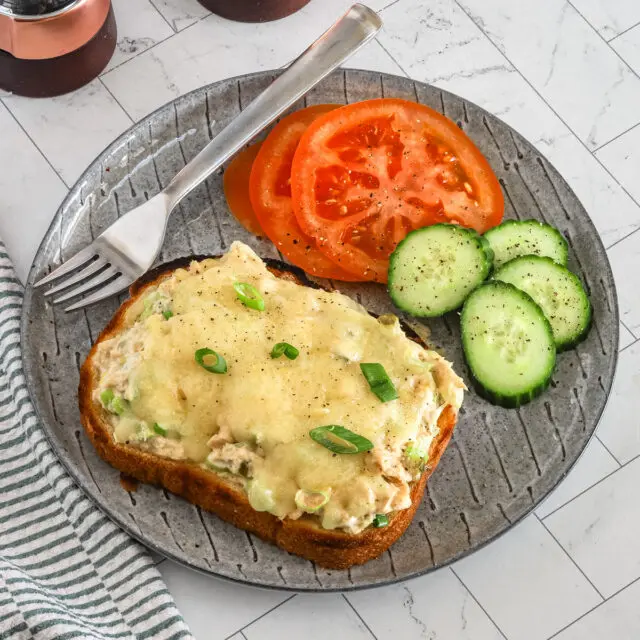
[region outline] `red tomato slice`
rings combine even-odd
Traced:
[[[242,150],[235,155],[225,171],[223,177],[223,187],[228,206],[232,213],[247,231],[262,237],[264,233],[253,209],[249,194],[249,183],[251,171],[254,161],[263,143],[258,142]]]
[[[362,279],[343,270],[334,262],[317,249],[315,241],[302,231],[293,212],[290,181],[292,161],[299,141],[308,126],[318,117],[332,110],[339,108],[339,105],[316,105],[296,112],[286,117],[275,126],[264,142],[254,162],[250,178],[250,195],[253,209],[264,232],[287,259],[311,275],[339,280],[355,281]]]
[[[352,104],[318,118],[303,135],[293,162],[291,183],[295,215],[303,231],[315,239],[320,250],[346,270],[364,279],[386,282],[389,256],[397,244],[411,230],[440,222],[454,222],[483,232],[499,223],[504,214],[504,201],[499,183],[487,161],[469,138],[452,121],[426,106],[398,99],[378,99]]]

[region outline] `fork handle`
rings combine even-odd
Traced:
[[[318,39],[299,57],[260,95],[237,116],[190,162],[178,173],[163,192],[168,198],[168,212],[172,211],[181,199],[202,182],[255,136],[362,46],[376,35],[382,25],[380,18],[374,11],[361,4],[354,4],[349,11]]]

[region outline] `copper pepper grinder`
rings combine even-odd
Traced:
[[[280,19],[297,11],[307,4],[311,0],[199,0],[200,3],[214,13],[228,19],[246,22],[265,22]]]
[[[116,42],[116,24],[110,0],[0,0],[0,89],[24,96],[39,97],[59,95],[76,89],[88,83],[102,71],[113,54]]]

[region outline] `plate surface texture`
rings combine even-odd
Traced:
[[[182,563],[217,576],[262,586],[298,590],[344,590],[387,583],[420,575],[472,551],[501,534],[534,508],[567,473],[595,430],[612,384],[618,345],[618,314],[613,278],[602,243],[590,219],[572,191],[545,158],[511,128],[478,107],[449,93],[403,78],[362,71],[337,71],[306,96],[305,104],[351,102],[384,96],[408,98],[431,106],[457,122],[488,159],[503,185],[507,219],[536,218],[558,227],[570,242],[569,267],[581,277],[591,295],[595,321],[586,342],[560,356],[551,387],[538,399],[516,411],[493,407],[470,390],[466,395],[455,436],[428,485],[423,503],[405,535],[382,557],[348,571],[328,571],[282,551],[157,488],[142,485],[132,494],[122,488],[118,472],[99,459],[80,426],[76,395],[79,367],[97,336],[119,305],[115,298],[84,311],[68,314],[45,303],[42,292],[31,290],[33,281],[86,245],[120,216],[158,192],[202,147],[275,78],[271,72],[222,81],[180,97],[138,123],[103,152],[69,192],[39,249],[29,277],[23,312],[23,354],[31,395],[51,442],[74,478],[98,505],[123,528],[150,547]],[[272,243],[249,236],[229,213],[223,193],[221,169],[183,201],[171,218],[159,264],[186,255],[224,253],[235,238],[248,242],[261,256],[278,258]],[[461,352],[458,315],[427,321],[431,345],[442,351],[466,380],[469,376]],[[338,285],[376,313],[393,311],[388,296],[381,285]]]

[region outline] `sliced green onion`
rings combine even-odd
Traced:
[[[219,353],[207,348],[200,348],[195,353],[195,361],[206,370],[212,373],[222,374],[227,372],[227,364],[225,359]],[[212,358],[216,359],[212,362]]]
[[[398,398],[398,394],[396,389],[382,365],[378,363],[361,363],[360,368],[372,391],[382,402],[387,402]]]
[[[340,425],[328,425],[312,429],[309,433],[312,439],[326,448],[335,453],[344,454],[355,454],[371,450],[374,446],[371,441]]]
[[[373,527],[378,528],[382,528],[388,526],[389,522],[389,520],[387,516],[383,514],[377,514],[374,518],[372,524]]]
[[[299,350],[291,344],[285,342],[281,342],[276,344],[273,348],[271,352],[271,358],[278,358],[283,355],[290,360],[295,360],[299,354]]]
[[[297,507],[308,513],[313,513],[317,511],[328,503],[330,496],[330,491],[312,491],[301,489],[295,493],[295,503]]]
[[[246,283],[238,282],[233,285],[239,300],[246,306],[259,311],[263,311],[265,307],[264,300],[257,289],[253,285]]]
[[[168,430],[163,427],[157,423],[154,423],[154,429],[155,433],[161,436],[167,436]]]
[[[162,314],[165,319],[168,320],[174,315],[172,311],[170,310],[164,310]]]
[[[115,396],[113,390],[108,388],[101,392],[100,397],[101,402],[103,406],[108,410]]]

